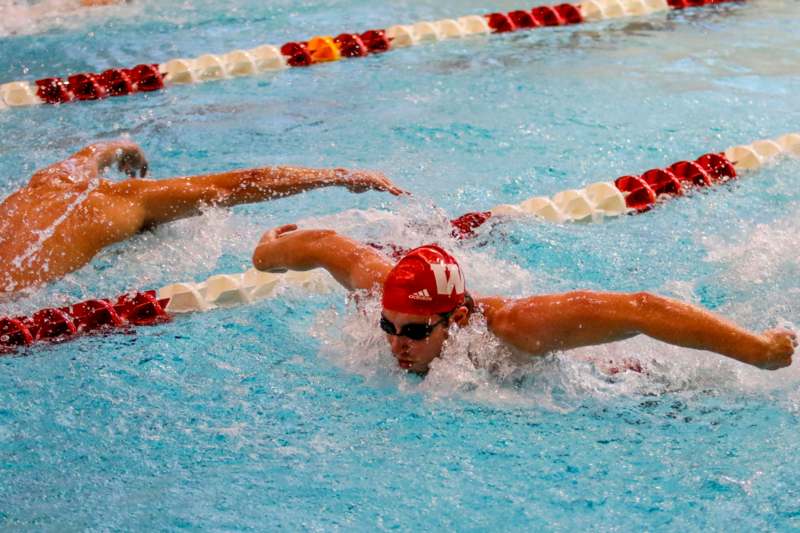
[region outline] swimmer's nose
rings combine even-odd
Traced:
[[[404,352],[407,347],[407,343],[404,337],[391,335],[393,336],[388,336],[388,341],[390,345],[393,354],[398,354]]]

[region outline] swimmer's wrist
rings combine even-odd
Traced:
[[[769,344],[768,340],[765,336],[757,334],[753,334],[751,339],[743,340],[743,342],[737,343],[735,353],[732,357],[741,362],[748,364],[752,366],[761,367],[768,358]]]
[[[345,185],[349,180],[349,176],[350,172],[344,168],[334,168],[329,170],[329,179],[332,184],[339,185]]]

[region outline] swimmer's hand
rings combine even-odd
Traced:
[[[309,270],[317,266],[312,260],[312,248],[327,236],[335,234],[333,230],[298,230],[296,224],[288,224],[268,230],[260,240],[253,254],[253,264],[258,270],[276,273],[283,273],[289,269],[296,270]]]
[[[780,328],[765,331],[761,336],[764,340],[765,348],[754,364],[760,368],[768,370],[774,370],[789,366],[792,361],[792,356],[795,349],[798,345],[797,335],[792,331]]]
[[[117,169],[125,174],[130,178],[134,178],[138,175],[142,178],[146,176],[148,169],[148,163],[144,154],[140,147],[134,143],[129,141],[119,141],[114,154]]]
[[[88,146],[74,155],[72,159],[89,163],[96,166],[96,171],[102,173],[105,169],[114,166],[121,172],[125,173],[130,178],[134,178],[139,174],[142,178],[147,174],[148,164],[143,152],[139,146],[129,139],[122,138],[115,140],[98,142]]]
[[[357,193],[362,193],[370,190],[385,191],[395,196],[409,194],[398,187],[384,175],[382,173],[373,171],[361,171],[338,168],[334,170],[336,184],[346,187],[352,192]]]

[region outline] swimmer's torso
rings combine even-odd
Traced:
[[[86,264],[102,247],[134,235],[143,227],[144,208],[132,199],[110,194],[109,182],[103,179],[85,182],[34,184],[13,194],[0,203],[0,293],[13,291],[60,277]]]

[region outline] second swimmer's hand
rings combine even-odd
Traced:
[[[762,336],[766,345],[766,349],[761,353],[755,365],[762,369],[773,370],[789,366],[791,364],[794,351],[798,344],[797,335],[792,331],[785,329],[774,329],[763,332]]]
[[[256,269],[276,273],[282,273],[287,271],[286,266],[282,265],[282,254],[279,253],[280,244],[278,241],[282,235],[297,230],[296,224],[287,224],[269,230],[263,234],[253,254],[253,263]]]
[[[366,192],[370,190],[385,191],[396,196],[408,193],[398,187],[382,173],[371,171],[364,171],[341,169],[336,169],[335,172],[337,184],[347,187],[351,192],[358,193]]]
[[[314,247],[327,236],[336,233],[331,230],[298,230],[296,224],[288,224],[268,230],[260,240],[255,250],[252,258],[254,267],[259,270],[277,273],[285,272],[289,269],[296,270],[308,270],[316,266],[313,262]]]

